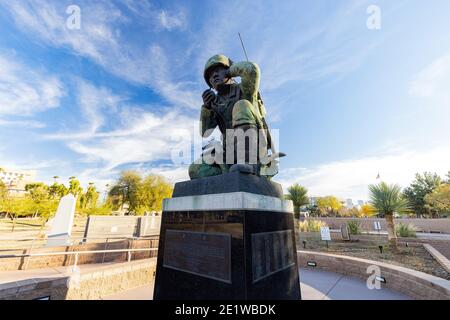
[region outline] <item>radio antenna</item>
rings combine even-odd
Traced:
[[[239,36],[242,47],[246,58],[247,62],[249,61],[245,47],[241,36],[240,32],[238,32],[238,36]]]

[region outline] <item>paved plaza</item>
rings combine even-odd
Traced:
[[[305,300],[412,300],[409,297],[385,288],[378,290],[371,290],[367,288],[366,283],[362,280],[334,273],[320,270],[306,269],[301,268],[300,271],[302,299]],[[105,298],[105,300],[152,300],[153,292],[153,285],[148,285],[137,288],[112,295]]]

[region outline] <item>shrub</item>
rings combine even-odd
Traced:
[[[352,235],[356,235],[361,234],[361,226],[359,222],[355,220],[352,220],[347,223],[347,224],[349,232]]]
[[[318,220],[312,220],[308,219],[302,222],[299,222],[300,231],[303,232],[320,232],[320,228],[323,227],[327,227],[327,225],[325,222]]]
[[[408,225],[406,224],[400,223],[396,225],[396,232],[397,236],[402,237],[416,237],[416,229],[413,225],[409,224]]]

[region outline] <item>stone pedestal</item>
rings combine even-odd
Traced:
[[[234,173],[215,177],[185,182],[175,185],[174,198],[164,200],[154,295],[154,300],[234,300],[255,300],[300,299],[300,288],[297,261],[292,203],[281,198],[281,186],[264,178]],[[221,192],[210,194],[211,190]],[[207,186],[208,191],[200,191]]]

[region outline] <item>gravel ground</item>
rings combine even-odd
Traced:
[[[344,255],[383,262],[408,268],[424,272],[450,281],[450,275],[426,250],[422,245],[418,244],[411,245],[407,247],[405,245],[399,246],[399,252],[395,253],[390,251],[385,245],[381,254],[378,245],[359,242],[342,242],[334,241],[329,243],[328,249],[323,241],[307,240],[307,242],[305,250],[315,251],[327,253]],[[297,245],[299,249],[303,249],[303,244],[301,240]]]

